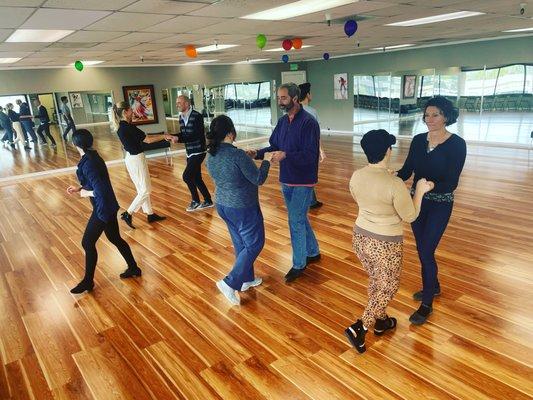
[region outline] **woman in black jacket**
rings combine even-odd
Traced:
[[[104,231],[111,244],[115,245],[127,263],[127,268],[119,277],[124,278],[141,276],[141,270],[137,265],[130,248],[126,241],[120,236],[117,218],[119,206],[110,181],[108,171],[104,161],[96,151],[92,149],[93,139],[92,135],[88,130],[80,129],[74,132],[72,140],[81,157],[76,174],[81,186],[69,186],[66,191],[70,195],[77,193],[82,197],[89,197],[93,207],[93,211],[86,227],[82,241],[86,259],[85,276],[77,286],[71,289],[71,293],[78,294],[92,290],[94,286],[94,276],[97,260],[96,242]]]

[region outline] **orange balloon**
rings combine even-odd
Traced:
[[[188,57],[192,58],[196,58],[197,56],[197,51],[195,47],[191,45],[189,45],[185,47],[185,53]]]
[[[303,43],[302,39],[298,38],[294,38],[292,41],[293,47],[296,49],[301,49],[303,44]]]

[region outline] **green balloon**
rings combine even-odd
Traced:
[[[258,48],[263,49],[265,46],[267,42],[267,39],[265,35],[263,34],[259,34],[256,39],[256,43],[258,47]]]
[[[84,66],[82,62],[78,60],[79,61],[75,61],[74,65],[76,70],[77,70],[81,72],[83,70]]]

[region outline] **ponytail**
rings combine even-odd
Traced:
[[[113,105],[112,110],[113,110],[112,117],[111,126],[114,131],[118,131],[118,129],[120,125],[120,121],[123,120],[123,113],[124,111],[129,109],[130,107],[129,103],[125,101],[121,101]]]
[[[209,132],[205,135],[208,140],[207,147],[207,151],[210,155],[215,156],[221,144],[229,133],[233,133],[236,137],[236,131],[233,122],[229,116],[225,115],[219,115],[213,119],[210,125]]]

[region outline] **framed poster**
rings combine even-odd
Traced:
[[[341,74],[335,74],[334,77],[334,99],[337,100],[347,100],[348,98],[348,84],[347,73],[343,73]]]
[[[158,123],[158,117],[155,100],[154,85],[138,85],[136,86],[124,86],[123,89],[124,97],[125,101],[129,102],[131,108],[133,112],[133,118],[132,122],[134,125],[149,124],[153,124]]]
[[[415,96],[416,80],[416,75],[404,75],[403,96],[404,99],[414,98]]]
[[[84,107],[82,99],[80,93],[69,93],[70,97],[70,101],[72,108],[82,108]]]

